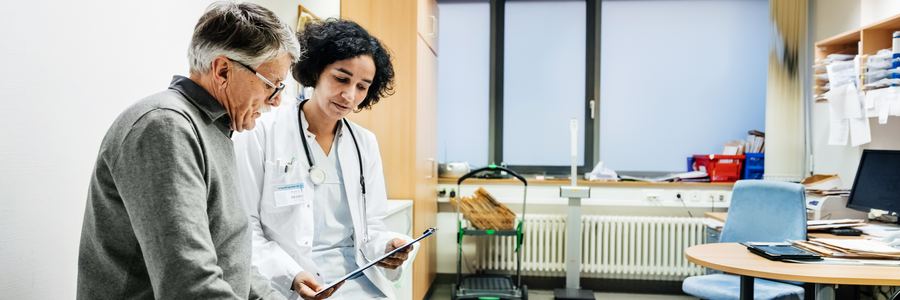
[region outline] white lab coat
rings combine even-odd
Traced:
[[[250,217],[252,235],[252,261],[261,274],[269,278],[275,288],[291,299],[297,298],[297,293],[290,290],[295,275],[303,270],[312,273],[320,284],[325,284],[318,268],[312,260],[312,239],[315,228],[312,200],[315,196],[312,182],[309,178],[309,166],[301,140],[298,116],[298,101],[291,101],[257,119],[255,129],[235,134],[234,139],[240,191],[245,201]],[[387,202],[380,151],[374,134],[353,122],[349,122],[356,137],[362,158],[366,185],[366,205],[370,242],[364,242],[365,230],[354,230],[354,242],[356,249],[362,249],[368,258],[373,259],[383,255],[387,243],[392,238],[383,222],[387,214]],[[352,221],[355,228],[361,228],[363,223],[360,211],[362,196],[359,180],[359,166],[357,152],[346,126],[341,126],[343,137],[336,150],[341,160],[340,171],[344,179],[344,186],[349,202]],[[306,200],[298,205],[275,207],[274,185],[283,184],[284,180],[304,182],[303,196]],[[391,299],[395,298],[390,281],[397,281],[402,273],[402,267],[395,270],[373,267],[363,272],[384,295]],[[276,160],[280,159],[283,164],[289,161],[296,156],[293,169],[286,174],[282,169],[276,172]],[[360,267],[368,263],[357,250],[356,262]]]

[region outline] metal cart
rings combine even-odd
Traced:
[[[520,300],[528,300],[527,286],[521,284],[522,239],[523,239],[522,231],[527,193],[527,181],[521,176],[512,170],[494,165],[493,165],[470,172],[459,179],[457,190],[461,192],[460,186],[463,181],[474,176],[478,173],[486,171],[499,172],[504,171],[523,182],[524,186],[522,217],[517,223],[516,230],[487,230],[469,229],[463,227],[458,202],[456,207],[458,224],[458,233],[457,242],[458,246],[457,269],[457,282],[451,286],[451,300],[473,299],[486,298]],[[516,236],[516,281],[514,282],[511,275],[488,275],[482,274],[462,275],[462,242],[463,236],[483,236],[485,235],[508,236]]]

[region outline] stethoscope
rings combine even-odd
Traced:
[[[326,180],[326,175],[324,171],[316,166],[315,165],[313,160],[302,124],[303,119],[301,114],[303,106],[308,100],[304,100],[299,104],[298,115],[298,121],[301,138],[306,157],[310,167],[309,172],[310,180],[316,185],[322,184]],[[350,125],[346,118],[341,118],[350,134],[355,146],[358,158],[360,177],[360,183],[362,195],[362,205],[360,209],[362,213],[362,221],[365,233],[364,239],[368,243],[369,237],[367,221],[366,200],[366,191],[361,152],[354,134]]]

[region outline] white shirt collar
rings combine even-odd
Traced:
[[[305,116],[305,112],[300,111],[300,114],[301,122],[303,130],[306,135],[308,139],[313,139],[317,136],[308,130],[309,124],[309,123]],[[338,121],[336,128],[336,137],[342,137],[343,132],[342,128],[343,124],[343,121]],[[299,106],[298,104],[298,108],[299,110]]]

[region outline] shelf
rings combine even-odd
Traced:
[[[695,187],[732,187],[735,183],[711,182],[660,182],[656,183],[631,181],[609,182],[578,180],[577,186],[602,187],[611,187],[634,188],[644,187],[655,188]],[[521,181],[514,179],[467,179],[462,185],[523,185]],[[528,185],[553,186],[567,186],[571,185],[571,180],[529,180]],[[438,184],[449,184],[456,185],[459,178],[438,178]]]
[[[892,32],[900,30],[900,14],[891,17],[857,29],[852,30],[821,40],[815,43],[815,53],[816,59],[821,59],[830,54],[838,53],[845,54],[861,54],[872,55],[876,54],[878,50],[892,48]]]
[[[507,236],[517,236],[518,231],[514,230],[488,230],[468,229],[463,228],[463,234],[467,236],[482,236],[486,235]],[[489,231],[492,233],[487,232]]]
[[[841,45],[857,43],[861,40],[861,29],[854,29],[826,39],[817,42],[816,47],[825,46]]]

